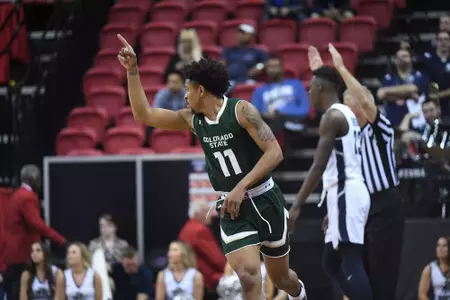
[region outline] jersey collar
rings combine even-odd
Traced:
[[[204,118],[207,124],[212,125],[218,124],[221,116],[223,113],[226,107],[227,103],[228,97],[224,96],[223,99],[223,103],[217,115],[216,120],[211,120],[209,119],[205,116]]]

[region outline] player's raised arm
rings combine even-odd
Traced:
[[[190,130],[192,126],[191,122],[192,118],[192,114],[191,110],[187,108],[176,111],[150,107],[139,77],[139,73],[137,63],[137,58],[135,53],[130,44],[119,34],[118,37],[124,46],[119,53],[118,58],[123,67],[127,70],[128,92],[133,113],[135,120],[149,126],[170,130]]]
[[[355,98],[358,103],[360,107],[362,112],[369,122],[372,123],[376,120],[378,109],[375,104],[373,96],[368,89],[361,85],[359,81],[351,74],[345,66],[344,62],[341,55],[335,48],[332,44],[329,44],[329,51],[332,56],[333,62],[336,69],[340,74],[346,85],[351,95]]]
[[[341,135],[340,134],[345,133],[345,128],[349,128],[344,115],[340,111],[332,109],[326,112],[322,117],[320,124],[319,131],[320,137],[315,154],[313,162],[309,170],[305,180],[296,198],[296,202],[292,206],[290,212],[290,222],[289,226],[291,231],[293,230],[295,222],[299,214],[300,209],[308,197],[316,187],[320,180],[322,175],[326,168],[330,156],[334,147],[336,138]]]
[[[274,169],[283,159],[283,154],[278,142],[269,126],[263,120],[259,112],[251,103],[244,101],[240,101],[237,105],[237,114],[240,124],[242,125],[264,153],[251,172],[250,172],[242,179],[241,183],[246,189],[255,184]]]

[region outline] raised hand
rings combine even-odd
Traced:
[[[133,49],[129,43],[128,43],[124,37],[119,34],[117,36],[122,43],[123,47],[119,53],[118,56],[119,61],[124,68],[129,72],[135,72],[137,69],[137,58],[135,53]]]
[[[308,57],[310,70],[313,71],[323,66],[323,63],[320,55],[319,52],[316,47],[312,46],[309,46],[308,51]]]
[[[333,63],[336,69],[340,68],[345,67],[343,59],[339,52],[338,52],[334,46],[330,43],[329,46],[329,51],[332,57]]]

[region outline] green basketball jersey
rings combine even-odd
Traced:
[[[217,116],[217,120],[211,121],[202,114],[195,114],[193,117],[193,127],[204,151],[208,173],[212,186],[216,191],[229,192],[251,171],[263,154],[263,152],[244,128],[240,124],[237,118],[236,110],[236,106],[239,101],[246,101],[236,98],[225,98],[223,104]],[[261,181],[262,182],[270,178],[270,173]]]

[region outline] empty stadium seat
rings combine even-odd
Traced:
[[[255,84],[237,84],[232,90],[231,96],[235,98],[238,98],[251,102],[253,93],[256,88],[262,85],[261,83],[257,83]]]
[[[246,19],[235,19],[233,20],[228,20],[222,23],[220,30],[219,37],[219,44],[224,47],[229,47],[236,46],[238,43],[237,37],[238,33],[238,26],[242,24],[246,24],[251,25],[255,28],[256,28],[256,22],[252,20]]]
[[[141,147],[139,148],[128,148],[120,150],[118,154],[123,155],[152,155],[156,153],[152,150],[148,148]]]
[[[175,49],[172,47],[154,47],[146,48],[146,47],[142,49],[140,57],[140,65],[143,66],[147,65],[163,69],[165,69],[172,55],[176,53]]]
[[[147,1],[137,0],[139,1],[133,0],[120,0],[120,3],[127,4],[131,4],[137,6],[138,6],[144,10],[146,13],[150,8],[151,10],[152,1]]]
[[[144,91],[150,105],[153,105],[154,99],[156,94],[161,90],[165,88],[165,86],[163,85],[143,85]]]
[[[377,28],[377,24],[374,18],[369,16],[356,16],[356,17],[345,19],[341,21],[340,28],[340,42],[347,42],[355,44],[357,48],[360,52],[369,52],[373,50],[374,46],[374,42]]]
[[[144,133],[142,128],[124,126],[111,128],[107,131],[105,136],[103,145],[105,153],[112,154],[118,154],[121,150],[129,148],[140,148],[144,141]]]
[[[291,20],[284,20],[274,19],[265,22],[261,25],[259,33],[259,41],[264,44],[268,47],[270,52],[275,51],[280,45],[290,43],[295,43],[296,39],[296,23]]]
[[[107,113],[108,118],[116,117],[119,112],[120,108],[124,106],[126,101],[126,92],[122,86],[106,86],[99,90],[94,90],[89,92],[85,94],[85,101],[87,106],[103,108]]]
[[[108,20],[108,24],[121,24],[130,25],[139,28],[141,27],[145,17],[146,11],[142,6],[137,5],[133,3],[125,3],[119,2],[113,6],[110,10]]]
[[[333,43],[333,46],[338,50],[341,55],[348,70],[353,73],[355,71],[358,57],[358,50],[355,44],[351,43]],[[319,49],[323,60],[324,62],[327,61],[332,62],[332,58],[330,52],[329,54],[329,50],[328,45],[325,45]]]
[[[100,49],[104,49],[109,48],[119,51],[123,46],[122,42],[117,38],[117,34],[121,34],[128,42],[132,46],[134,46],[138,31],[138,28],[130,25],[124,24],[108,24],[101,29],[100,36]]]
[[[160,85],[164,84],[164,80],[163,76],[164,70],[160,68],[156,68],[152,66],[143,66],[139,69],[140,77],[143,86]]]
[[[182,147],[190,146],[191,138],[191,133],[188,131],[169,131],[158,129],[154,129],[151,135],[150,140],[150,144],[151,148],[157,153],[169,153],[172,149]]]
[[[336,23],[328,18],[312,18],[306,20],[301,24],[300,29],[300,41],[318,47],[335,41],[336,37]]]
[[[96,144],[95,139],[95,133],[91,130],[83,128],[65,128],[60,131],[57,137],[56,146],[56,151],[58,155],[67,155],[71,151],[75,149],[94,149]]]
[[[188,11],[186,5],[183,1],[164,1],[158,3],[153,6],[151,14],[151,21],[170,21],[174,23],[178,27],[176,28],[181,28],[182,24],[183,24],[186,17]]]
[[[116,49],[107,49],[109,48],[101,50],[96,54],[95,61],[95,66],[98,67],[110,68],[121,75],[124,78],[126,71],[122,66],[118,60],[117,56],[118,54],[118,50]]]
[[[75,150],[71,150],[68,154],[67,152],[67,156],[102,156],[103,154],[103,152],[99,150],[95,149],[73,149]]]
[[[296,68],[298,73],[299,74],[303,74],[309,72],[308,53],[308,44],[286,44],[277,48],[276,55],[282,60],[284,65],[288,65]]]
[[[145,126],[141,123],[137,122],[134,118],[131,107],[127,106],[120,109],[116,122],[116,126],[121,126],[136,127],[141,128]]]
[[[173,47],[175,43],[178,32],[177,26],[171,22],[166,20],[167,21],[156,22],[154,21],[145,25],[141,33],[140,39],[140,43],[142,47],[149,47],[158,46],[156,47],[164,46],[168,46]]]
[[[171,150],[171,153],[203,153],[203,149],[199,146],[195,146],[191,147],[181,147],[175,148]]]
[[[108,122],[107,113],[103,108],[93,107],[85,106],[87,107],[78,107],[73,109],[70,113],[67,120],[67,127],[72,128],[90,128],[94,131],[95,135],[95,141],[98,142],[102,140],[104,130]]]
[[[252,46],[260,50],[268,53],[269,51],[268,47],[266,45],[262,44],[255,44]]]
[[[190,21],[192,22],[187,22],[182,26],[187,29],[195,29],[196,32],[202,45],[216,45],[217,31],[217,25],[215,22],[211,21]]]
[[[208,56],[210,58],[216,60],[220,60],[220,59],[222,55],[222,48],[218,47],[214,45],[206,45],[202,47],[203,52],[205,52]]]
[[[358,15],[365,16],[372,16],[377,22],[382,29],[387,29],[391,22],[393,9],[394,5],[393,0],[365,0],[363,1],[359,1],[358,6]]]
[[[83,90],[85,95],[92,91],[97,90],[101,90],[108,86],[122,86],[122,78],[120,74],[111,69],[107,67],[94,67],[89,70],[83,77]]]
[[[244,19],[257,20],[257,22],[262,19],[264,12],[264,4],[265,6],[264,0],[240,0],[239,2],[238,0],[234,14],[236,19]]]
[[[285,65],[284,66],[284,77],[288,79],[298,79],[300,74],[296,67],[295,66]]]
[[[224,21],[226,20],[228,12],[228,6],[226,2],[221,0],[210,0],[206,1],[199,1],[194,4],[191,15],[191,19],[194,20],[213,21],[220,25]]]

